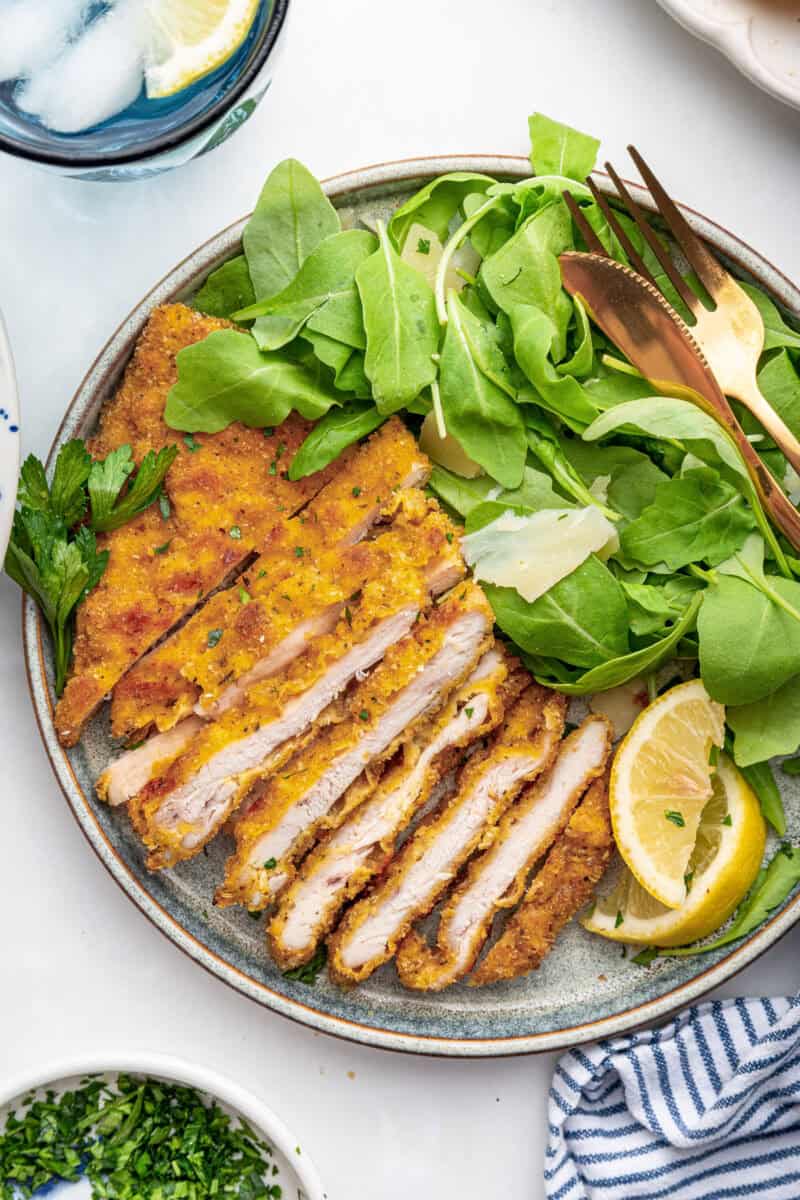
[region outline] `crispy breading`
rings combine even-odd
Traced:
[[[323,589],[330,593],[330,603],[335,603],[336,579],[330,553],[359,540],[383,513],[388,520],[397,509],[408,523],[430,515],[433,508],[419,492],[403,505],[403,488],[426,481],[430,464],[400,421],[393,417],[364,446],[347,451],[339,460],[339,471],[296,517],[278,521],[268,532],[259,555],[234,587],[216,593],[180,628],[134,666],[115,688],[111,709],[112,732],[121,738],[154,724],[161,730],[170,728],[200,702],[213,703],[223,689],[268,655],[295,624],[323,608]],[[351,573],[357,577],[358,552],[354,551],[346,562],[354,563]],[[342,600],[362,585],[355,582],[349,592],[342,591]]]
[[[266,906],[294,875],[296,861],[324,828],[340,823],[368,794],[374,784],[374,766],[387,759],[413,734],[415,723],[437,709],[472,670],[492,638],[493,614],[482,592],[475,585],[465,584],[422,618],[404,639],[389,649],[380,665],[348,695],[345,718],[328,726],[310,746],[288,762],[284,770],[272,774],[259,798],[235,824],[237,848],[227,865],[225,881],[217,893],[216,904],[245,903],[252,910]],[[370,773],[351,789],[366,768]]]
[[[522,793],[503,816],[490,847],[471,861],[461,883],[457,886],[441,912],[434,948],[430,946],[418,930],[412,929],[398,949],[396,963],[399,978],[405,986],[418,990],[442,990],[468,973],[484,945],[497,912],[514,907],[519,902],[532,868],[563,831],[578,803],[593,780],[604,772],[611,747],[611,727],[603,717],[591,716],[562,742],[552,767]]]
[[[487,736],[498,726],[505,712],[529,679],[498,645],[487,652],[473,673],[439,713],[421,724],[365,802],[328,836],[319,842],[303,862],[298,876],[282,895],[277,911],[268,928],[268,942],[272,956],[283,969],[295,968],[310,959],[335,922],[346,901],[354,898],[386,867],[393,853],[397,837],[428,801],[435,787],[459,762],[466,748]]]
[[[248,688],[242,703],[205,725],[173,761],[164,767],[129,804],[130,816],[152,853],[148,861],[154,869],[194,855],[234,811],[257,778],[276,767],[313,736],[316,728],[338,717],[333,703],[358,672],[374,665],[394,642],[405,635],[428,603],[430,580],[424,538],[416,546],[421,556],[397,573],[369,581],[332,631],[311,641],[305,653],[289,663],[283,671]]]
[[[564,728],[564,697],[533,684],[523,694],[486,749],[475,754],[460,772],[456,792],[422,823],[392,861],[385,876],[372,891],[348,910],[329,942],[328,968],[332,977],[340,983],[360,983],[391,957],[415,920],[429,913],[465,862],[490,839],[495,826],[524,785],[547,768],[557,749]]]
[[[551,950],[560,931],[590,898],[608,866],[614,845],[608,802],[608,773],[592,785],[529,887],[522,904],[510,918],[503,933],[477,968],[469,982],[475,987],[523,975],[537,968]]]
[[[282,514],[290,515],[313,497],[331,474],[331,469],[295,483],[286,478],[286,466],[312,426],[293,414],[270,437],[236,423],[214,436],[198,434],[190,443],[164,425],[163,414],[168,392],[177,377],[175,352],[225,325],[177,304],[156,309],[142,334],[117,395],[101,415],[100,430],[89,446],[96,457],[129,442],[138,462],[147,450],[175,442],[180,450],[164,482],[171,512],[166,520],[156,504],[121,528],[98,537],[98,549],[111,551],[108,566],[100,582],[78,609],[73,663],[67,685],[56,709],[55,722],[62,745],[74,746],[85,723],[125,672],[160,638],[243,563]]]

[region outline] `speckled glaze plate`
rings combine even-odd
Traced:
[[[787,104],[800,109],[800,0],[658,0],[660,6],[693,35],[717,48],[752,82],[766,92]]]
[[[19,466],[19,409],[14,365],[11,350],[2,315],[0,313],[0,562],[4,556],[9,538],[15,504]]]
[[[620,957],[620,947],[589,935],[573,922],[541,969],[529,978],[479,990],[460,985],[433,997],[402,990],[390,964],[357,989],[341,991],[322,975],[314,987],[286,980],[266,956],[262,922],[254,923],[242,909],[214,910],[210,901],[230,847],[221,836],[208,849],[208,854],[168,871],[150,875],[144,867],[143,850],[124,813],[99,803],[92,786],[114,751],[105,711],[96,716],[82,743],[69,753],[60,748],[53,729],[51,653],[32,602],[24,603],[24,642],[31,691],[41,733],[57,778],[81,828],[100,859],[137,906],[176,945],[213,974],[264,1006],[316,1029],[382,1048],[465,1057],[501,1055],[551,1050],[618,1033],[660,1018],[724,981],[770,946],[800,918],[800,895],[793,898],[744,944],[702,959],[661,960],[645,970]],[[210,271],[239,251],[244,219],[220,233],[183,261],[142,300],[103,349],[74,397],[52,447],[51,458],[66,439],[91,433],[102,404],[114,391],[140,332],[154,306],[191,296]],[[346,225],[387,214],[426,181],[444,172],[472,170],[514,180],[530,174],[528,160],[508,157],[450,156],[379,165],[336,177],[325,184]],[[735,272],[762,285],[788,316],[800,321],[800,290],[749,247],[702,216],[684,210],[697,232],[712,244]],[[800,838],[800,805],[788,799],[797,824],[789,833]],[[641,204],[650,207],[641,189],[633,189]],[[782,787],[797,787],[797,781],[781,777]]]

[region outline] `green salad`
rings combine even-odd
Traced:
[[[530,118],[532,178],[511,183],[464,171],[432,180],[375,228],[344,228],[317,181],[294,159],[271,172],[244,233],[243,252],[211,275],[194,299],[197,309],[238,323],[181,351],[165,418],[175,430],[215,432],[236,419],[253,426],[275,426],[293,410],[318,422],[290,465],[292,479],[317,471],[395,412],[412,423],[435,462],[430,488],[465,524],[464,552],[491,600],[499,626],[540,682],[577,696],[652,677],[672,658],[695,664],[711,697],[726,705],[733,752],[783,832],[767,758],[796,753],[800,741],[800,563],[788,543],[769,527],[734,443],[713,419],[685,400],[654,394],[561,286],[558,255],[583,246],[561,194],[568,188],[608,251],[623,262],[626,257],[583,181],[594,165],[598,141],[538,114]],[[758,384],[791,429],[800,435],[800,337],[765,294],[744,284],[765,319],[766,337]],[[738,415],[759,454],[795,501],[800,497],[800,480],[755,420],[739,406]],[[621,212],[618,219],[677,309],[681,304],[634,224]]]

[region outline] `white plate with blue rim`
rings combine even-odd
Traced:
[[[662,8],[692,34],[717,48],[753,83],[776,98],[800,110],[800,3],[796,0],[657,0]]]
[[[19,412],[15,373],[11,349],[3,319],[0,313],[0,563],[4,556],[10,533],[14,510],[19,469]]]
[[[32,1070],[0,1086],[0,1135],[11,1111],[23,1118],[29,1099],[40,1099],[50,1094],[55,1099],[81,1086],[89,1077],[113,1085],[120,1073],[194,1088],[206,1104],[216,1103],[231,1119],[234,1126],[245,1123],[271,1147],[264,1181],[279,1187],[283,1200],[327,1200],[318,1173],[304,1146],[275,1113],[257,1096],[217,1072],[171,1056],[135,1052],[131,1054],[99,1054],[87,1059],[62,1061],[38,1070]],[[50,1196],[65,1200],[89,1200],[92,1194],[91,1186],[84,1178],[76,1182],[55,1181],[43,1185],[33,1196]]]

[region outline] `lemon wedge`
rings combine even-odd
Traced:
[[[710,699],[700,679],[674,686],[646,708],[636,720],[618,749],[612,770],[610,786],[610,809],[615,839],[622,858],[642,887],[666,907],[679,908],[687,897],[684,879],[695,844],[702,812],[712,793],[713,749],[724,744],[724,707]]]
[[[146,10],[148,21],[149,44],[145,73],[146,92],[149,98],[162,98],[172,96],[220,66],[242,45],[252,26],[258,11],[260,0],[177,0],[148,0]]]
[[[581,922],[587,930],[616,941],[666,947],[680,946],[706,937],[715,931],[728,919],[752,885],[760,868],[766,840],[766,826],[756,797],[739,772],[724,756],[720,756],[712,787],[712,795],[704,807],[698,826],[696,841],[686,867],[687,896],[679,908],[667,908],[641,886],[634,875],[624,866],[613,890],[597,902],[593,911]]]

